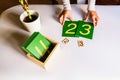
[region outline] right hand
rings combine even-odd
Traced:
[[[97,26],[99,19],[99,17],[96,11],[88,10],[86,18],[83,20],[86,21],[90,18],[92,21],[95,27],[96,26]]]

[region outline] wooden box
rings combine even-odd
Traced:
[[[22,44],[22,49],[27,52],[27,56],[30,60],[39,65],[43,68],[45,69],[46,67],[46,65],[48,61],[51,57],[57,50],[59,46],[58,42],[57,42],[53,40],[43,36],[41,37],[40,36],[41,36],[40,33],[38,33],[39,36],[35,37],[37,36],[32,36],[36,33],[32,33],[34,34],[28,38],[28,41],[27,39],[23,45]],[[43,39],[40,39],[43,38],[50,43],[50,45],[46,44],[45,43],[43,40],[44,44],[39,42],[39,41]],[[35,53],[35,50],[36,46],[40,49],[38,51],[37,48]],[[43,49],[44,50],[45,50],[43,53],[41,46],[38,45],[42,45]],[[43,56],[40,54],[40,55],[37,53],[41,53],[43,54]],[[45,48],[46,46],[47,48],[48,49]],[[32,37],[32,41],[31,39]],[[35,39],[36,38],[38,39]],[[41,52],[40,51],[41,49]],[[35,55],[36,54],[38,55]]]

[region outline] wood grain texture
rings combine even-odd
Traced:
[[[120,5],[120,0],[97,0],[96,3],[96,4],[101,5]]]

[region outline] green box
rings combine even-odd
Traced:
[[[75,37],[77,27],[78,23],[78,21],[65,21],[65,22],[63,26],[62,36],[71,37]]]
[[[94,25],[93,24],[89,22],[79,21],[79,22],[75,36],[76,37],[84,37],[90,39],[94,38],[93,37]]]
[[[22,46],[22,50],[23,49],[28,53],[32,55],[38,59],[41,59],[49,48],[52,44],[52,43],[41,34],[38,32],[34,32],[25,42]]]

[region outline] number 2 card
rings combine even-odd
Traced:
[[[70,37],[74,37],[75,35],[78,23],[78,21],[65,21],[64,26],[63,24],[63,29],[62,36]]]

